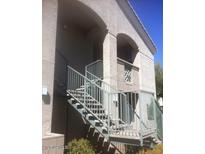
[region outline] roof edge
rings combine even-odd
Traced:
[[[148,47],[153,54],[155,54],[155,53],[157,49],[153,41],[149,35],[147,31],[142,23],[140,19],[136,13],[134,9],[128,0],[117,0],[117,1],[119,5],[122,9],[123,13],[124,12],[128,19],[131,23],[135,29],[139,34],[144,42]]]

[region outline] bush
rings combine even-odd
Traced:
[[[125,154],[135,154],[137,150],[136,147],[135,147],[131,145],[125,145]]]
[[[159,144],[153,147],[155,148],[152,149],[144,149],[140,150],[139,154],[163,154],[163,145],[161,144]]]
[[[85,139],[81,139],[77,140],[76,139],[72,140],[72,141],[68,143],[68,154],[95,154],[95,150],[94,149],[89,141],[90,140]]]

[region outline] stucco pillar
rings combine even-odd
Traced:
[[[104,81],[110,85],[114,88],[117,89],[117,41],[116,37],[112,34],[108,32],[105,37],[103,45],[103,71]],[[104,98],[105,100],[108,99],[108,101],[106,101],[104,105],[105,109],[105,112],[110,114],[112,117],[117,119],[117,116],[118,114],[116,106],[112,103],[110,102],[116,101],[118,100],[117,96],[112,95],[112,97],[110,98],[105,94]],[[111,99],[113,100],[110,100]]]
[[[58,0],[43,0],[42,3],[42,19],[43,17],[42,24],[42,86],[46,88],[47,90],[47,94],[43,95],[42,98],[42,116],[43,136],[45,136],[51,132],[51,124],[52,108],[53,94],[54,74],[55,54],[56,33],[57,21],[57,14]]]
[[[103,45],[103,71],[104,81],[111,85],[112,87],[117,88],[117,41],[116,37],[108,32],[105,37]]]

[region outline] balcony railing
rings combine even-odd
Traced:
[[[85,66],[85,71],[90,73],[91,74],[92,74],[101,79],[103,79],[103,61],[101,60],[97,60]]]
[[[155,100],[153,96],[152,96],[149,108],[149,111],[153,113],[148,117],[149,116],[147,116],[147,120],[143,119],[143,114],[145,114],[140,112],[146,112],[146,114],[147,114],[148,110],[147,106],[142,107],[144,104],[142,99],[139,100],[139,104],[141,104],[142,108],[140,109],[139,116],[135,111],[129,104],[126,94],[110,86],[110,85],[103,81],[103,62],[102,60],[98,60],[94,62],[86,66],[85,73],[86,77],[90,80],[94,82],[100,87],[105,90],[111,92],[113,96],[112,95],[113,102],[117,102],[119,106],[118,114],[121,119],[127,123],[131,123],[131,121],[130,112],[134,113],[135,117],[135,121],[138,120],[140,121],[140,127],[142,135],[144,131],[145,135],[147,131],[153,132],[151,131],[155,130],[158,137],[158,138],[162,140],[163,136],[162,131],[162,113]],[[118,58],[118,62],[124,65],[125,66],[130,66],[132,70],[133,71],[138,72],[139,68],[128,62],[122,59]],[[139,93],[139,97],[145,97],[140,93]],[[137,80],[130,80],[135,82]]]
[[[92,81],[104,90],[110,93],[112,100],[110,101],[114,102],[116,107],[113,106],[113,108],[114,112],[110,114],[113,114],[113,116],[118,117],[127,123],[131,123],[130,113],[132,109],[131,108],[129,105],[128,101],[127,103],[127,98],[125,94],[119,91],[112,87],[108,84],[102,80],[102,77],[100,72],[102,71],[95,69],[98,68],[102,68],[99,66],[103,64],[101,60],[95,62],[90,65],[86,66],[85,71],[85,75],[88,79]],[[98,76],[90,72],[90,71],[94,72],[98,72],[98,74]],[[98,64],[97,65],[97,66],[94,65]]]
[[[132,64],[118,57],[117,59],[118,61],[118,79],[122,84],[122,82],[131,84],[136,82],[136,78],[137,76],[136,74],[139,70],[139,68]]]

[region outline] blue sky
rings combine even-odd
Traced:
[[[136,12],[138,16],[142,22],[144,26],[148,32],[153,41],[157,48],[157,51],[155,55],[155,62],[160,62],[161,66],[163,66],[163,0],[129,0]]]

